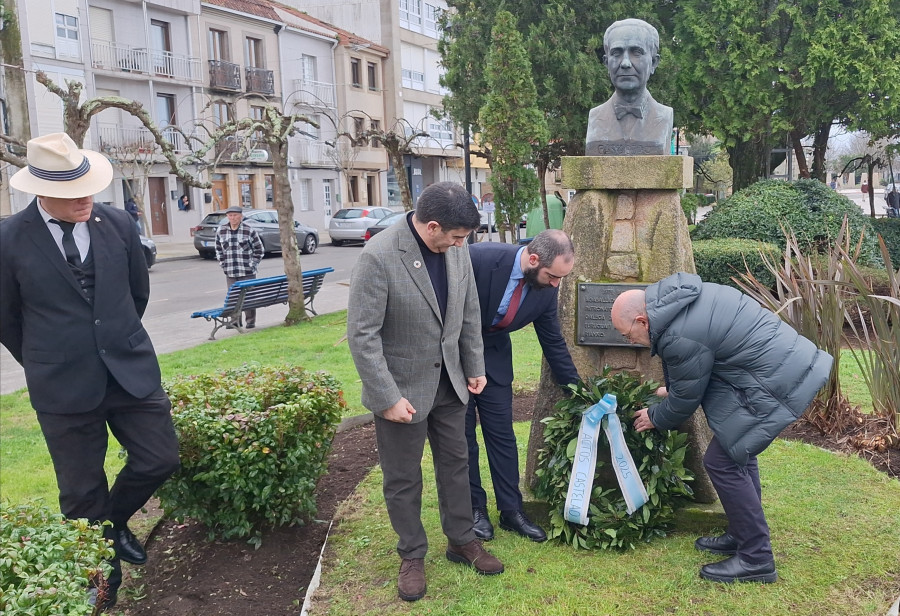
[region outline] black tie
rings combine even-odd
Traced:
[[[73,235],[73,231],[75,223],[51,219],[50,222],[56,224],[62,229],[63,233],[62,245],[66,256],[66,260],[72,265],[79,268],[82,268],[82,262],[78,248]]]

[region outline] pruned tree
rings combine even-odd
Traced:
[[[479,113],[479,123],[482,127],[481,139],[490,145],[493,157],[492,180],[496,202],[509,232],[513,238],[516,224],[538,199],[540,182],[532,166],[534,161],[532,147],[547,143],[548,137],[547,127],[542,113],[537,106],[537,95],[531,72],[531,65],[524,48],[521,34],[516,30],[513,15],[506,11],[499,11],[492,32],[492,43],[485,71],[488,89],[485,104]],[[501,241],[506,240],[501,233]]]
[[[119,97],[103,96],[82,100],[84,85],[78,81],[66,80],[65,87],[61,87],[42,71],[35,71],[35,79],[49,91],[59,97],[63,104],[63,120],[64,132],[69,135],[78,146],[82,147],[93,117],[104,110],[116,108],[126,112],[138,119],[149,132],[159,150],[159,154],[169,163],[171,172],[188,185],[207,189],[211,183],[202,181],[197,173],[189,171],[186,167],[190,163],[206,165],[206,161],[196,156],[179,157],[173,146],[167,139],[140,102]],[[24,158],[9,152],[0,148],[0,159],[23,168],[27,163]],[[4,142],[22,146],[26,145],[10,138],[3,138]],[[170,126],[167,130],[179,130]]]
[[[300,132],[300,123],[319,128],[318,124],[305,115],[297,113],[286,114],[276,102],[252,93],[246,98],[263,99],[261,118],[245,117],[223,123],[211,131],[209,140],[192,156],[203,157],[217,144],[227,140],[234,144],[233,157],[240,158],[250,150],[264,144],[271,159],[275,181],[273,189],[273,205],[278,214],[279,233],[285,272],[288,282],[288,312],[285,318],[285,325],[292,325],[310,318],[306,311],[303,291],[302,270],[294,224],[294,208],[288,170],[289,139]],[[229,117],[235,118],[234,108],[235,101],[216,100],[209,103],[223,103],[229,107]]]
[[[146,181],[152,169],[159,161],[155,154],[156,144],[152,142],[135,141],[130,143],[114,144],[104,144],[100,149],[111,163],[117,170],[127,184],[130,195],[134,200],[141,218],[146,222],[144,201]],[[145,234],[150,234],[149,222],[145,229]]]

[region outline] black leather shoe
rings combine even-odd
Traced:
[[[761,564],[754,564],[745,562],[736,555],[722,561],[702,566],[700,570],[700,577],[712,581],[725,583],[742,582],[752,582],[771,583],[777,581],[777,575],[774,560]]]
[[[486,541],[491,541],[494,537],[494,529],[490,520],[486,509],[477,507],[473,509],[473,530],[477,538]]]
[[[706,536],[698,538],[695,542],[695,548],[700,551],[706,551],[715,554],[728,555],[732,555],[736,554],[738,546],[736,540],[729,533],[725,533],[719,536]]]
[[[102,598],[99,612],[104,612],[114,607],[117,602],[117,593],[118,589],[111,589],[107,588]],[[89,605],[94,606],[96,605],[99,594],[98,590],[95,586],[88,591],[89,596],[88,601]]]
[[[499,519],[499,525],[502,529],[515,532],[536,542],[544,542],[547,538],[545,531],[539,526],[535,524],[521,511],[517,511],[511,514],[506,514],[501,512]]]
[[[114,548],[117,556],[122,560],[132,564],[141,565],[147,562],[147,555],[143,547],[133,533],[126,526],[120,529],[116,528],[113,532]]]

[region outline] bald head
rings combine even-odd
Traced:
[[[649,323],[646,312],[646,304],[645,291],[641,289],[633,289],[621,293],[614,302],[611,311],[611,320],[614,328],[632,343],[649,346]]]

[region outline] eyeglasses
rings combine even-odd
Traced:
[[[633,320],[631,325],[627,333],[622,336],[630,343],[634,344],[635,340],[633,339],[632,334],[633,328],[637,321],[636,320],[640,315],[636,315]]]

